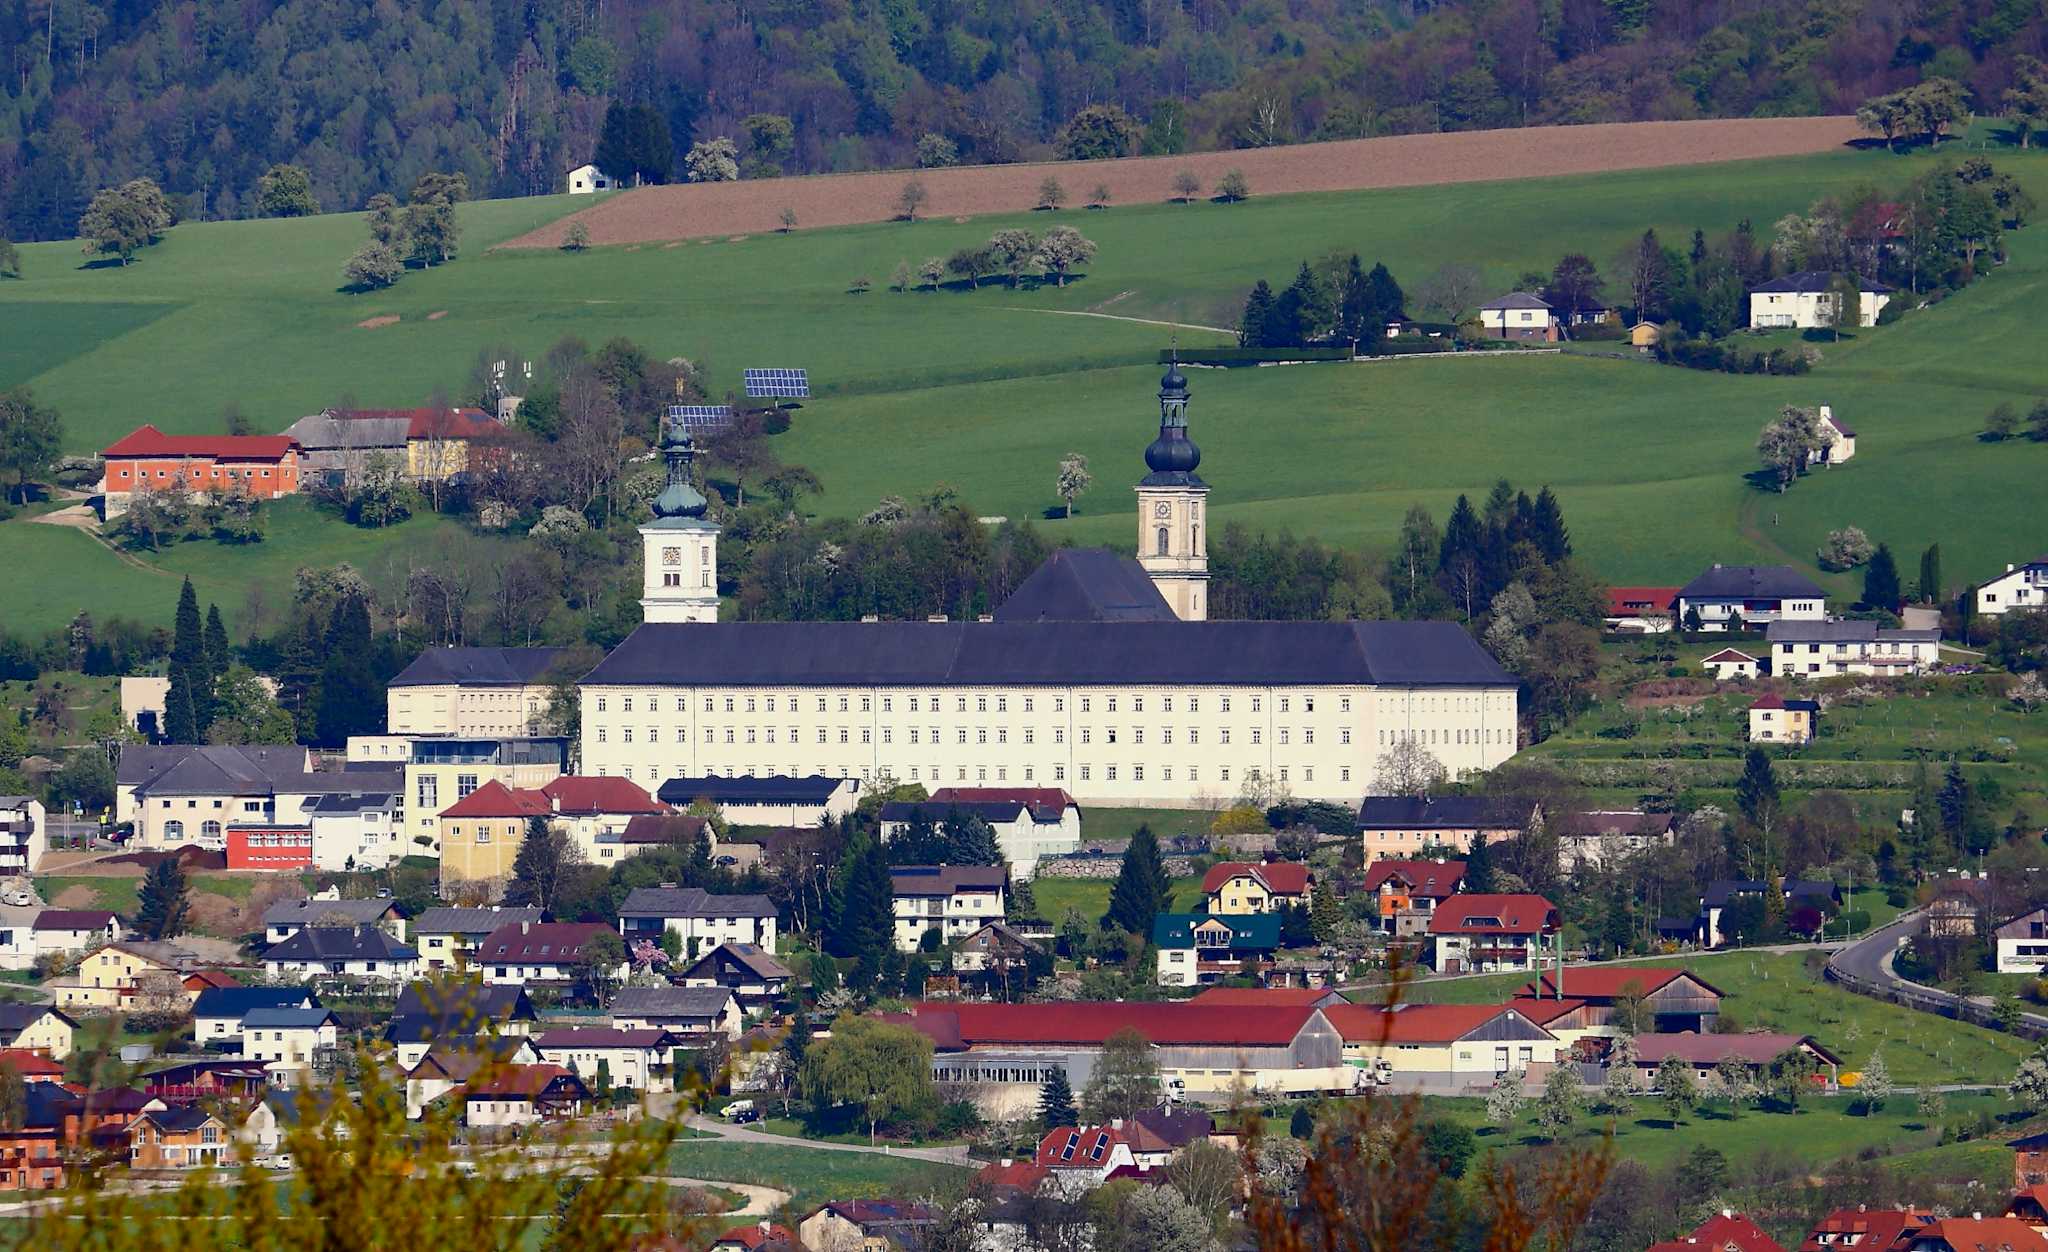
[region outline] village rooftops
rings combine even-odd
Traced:
[[[1206,894],[1215,893],[1234,877],[1252,876],[1275,895],[1296,896],[1305,894],[1309,888],[1310,868],[1302,862],[1221,862],[1211,867],[1203,878],[1202,891]]]
[[[253,1008],[240,1019],[244,1031],[256,1029],[315,1029],[331,1023],[338,1024],[338,1019],[332,1011],[324,1008],[305,1008],[277,1006]]]
[[[194,457],[230,460],[276,461],[298,446],[290,436],[220,435],[168,435],[152,424],[144,424],[103,450],[103,456],[109,458],[175,458]]]
[[[1001,866],[940,866],[897,866],[890,870],[892,894],[901,897],[950,896],[964,892],[991,893],[1000,891],[1007,880],[1007,870]]]
[[[359,898],[355,899],[306,899],[281,901],[268,907],[261,918],[264,927],[327,925],[372,925],[384,920],[387,915],[402,915],[394,901],[387,898]]]
[[[267,961],[350,961],[359,960],[404,962],[417,960],[417,950],[394,939],[384,931],[372,925],[332,926],[307,925],[265,951],[263,959]]]
[[[316,996],[304,987],[237,986],[202,990],[191,1007],[194,1018],[243,1018],[250,1012],[260,1008],[295,1007],[319,1004]]]
[[[1558,927],[1557,907],[1543,896],[1531,894],[1459,894],[1444,900],[1431,915],[1428,930],[1432,935],[1515,934],[1553,933]]]
[[[1744,896],[1761,895],[1768,887],[1762,880],[1745,880],[1723,879],[1711,881],[1702,896],[1702,906],[1706,908],[1725,908],[1736,899]],[[1786,899],[1815,898],[1836,899],[1839,895],[1839,888],[1829,880],[1783,879],[1780,885]]]
[[[1466,871],[1466,862],[1460,860],[1400,859],[1379,859],[1370,864],[1362,887],[1363,893],[1374,894],[1390,881],[1405,888],[1410,895],[1441,900],[1457,893]]]
[[[879,814],[879,820],[888,823],[924,821],[941,822],[956,814],[994,824],[1006,824],[1016,821],[1020,815],[1029,815],[1034,822],[1057,824],[1062,820],[1062,810],[1036,806],[1019,799],[974,799],[952,798],[943,801],[935,799],[923,801],[892,801],[884,805]]]
[[[504,924],[478,944],[475,960],[487,964],[571,964],[581,960],[584,947],[599,935],[611,933],[610,928],[600,923],[556,923]]]
[[[1360,829],[1450,829],[1520,830],[1531,822],[1537,806],[1533,800],[1485,796],[1367,796],[1362,800],[1358,820]]]
[[[1835,272],[1809,270],[1786,275],[1760,284],[1752,288],[1752,292],[1772,293],[1823,294],[1828,292],[1841,275]],[[1884,293],[1894,292],[1895,288],[1876,280],[1852,276],[1851,280],[1856,283],[1859,292]]]
[[[1785,1249],[1748,1218],[1725,1209],[1693,1230],[1686,1238],[1652,1244],[1648,1252],[1785,1252]]]
[[[538,1033],[533,1038],[534,1045],[541,1049],[654,1049],[674,1042],[674,1037],[663,1028],[647,1028],[633,1029],[593,1026],[558,1028]]]
[[[653,919],[690,918],[775,917],[776,909],[769,896],[758,894],[715,895],[700,888],[667,886],[633,888],[620,907],[620,917]]]
[[[549,798],[539,790],[509,787],[493,778],[440,812],[440,817],[457,819],[546,817],[553,814],[554,810]]]
[[[613,1019],[699,1018],[714,1019],[732,1002],[732,992],[723,986],[703,987],[659,986],[655,987],[625,987],[618,990],[609,1006],[609,1013]]]
[[[1653,1066],[1673,1057],[1695,1066],[1710,1067],[1729,1057],[1754,1065],[1767,1064],[1789,1051],[1803,1047],[1810,1049],[1828,1063],[1839,1064],[1839,1059],[1807,1035],[1759,1032],[1703,1034],[1685,1032],[1672,1034],[1642,1033],[1635,1036],[1638,1065]]]
[[[1565,996],[1582,1000],[1611,1001],[1630,995],[1648,996],[1682,978],[1689,978],[1717,996],[1724,994],[1686,969],[1674,967],[1621,966],[1583,966],[1565,968],[1562,977]],[[1538,980],[1524,985],[1516,993],[1518,998],[1554,998],[1558,996],[1558,974],[1544,973]]]
[[[551,801],[556,811],[565,814],[666,814],[671,807],[656,800],[631,780],[620,777],[565,775],[551,780],[538,790]]]
[[[503,925],[542,921],[543,913],[539,908],[508,907],[482,908],[435,907],[425,910],[411,926],[415,935],[438,934],[460,934],[484,936]]]
[[[1314,1008],[1346,1003],[1342,994],[1331,988],[1279,988],[1212,986],[1201,991],[1188,1002],[1210,1006],[1248,1008]]]
[[[42,909],[36,916],[31,928],[37,931],[95,931],[106,930],[118,921],[117,914],[104,910]]]
[[[1071,794],[1061,788],[1029,787],[941,787],[932,793],[929,803],[939,804],[959,802],[1021,804],[1031,808],[1035,819],[1042,821],[1055,821],[1060,819],[1067,808],[1080,808]]]
[[[722,956],[729,959],[755,977],[768,981],[793,978],[793,971],[758,944],[728,940],[704,954],[685,972],[686,976],[705,966],[714,964]]]

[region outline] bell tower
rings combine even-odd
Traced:
[[[690,483],[690,464],[695,454],[694,444],[676,423],[667,424],[661,449],[667,466],[667,485],[653,503],[654,519],[638,529],[643,539],[643,621],[649,623],[716,622],[718,614],[717,571],[717,543],[720,527],[705,517],[709,501]]]
[[[1202,453],[1188,435],[1187,414],[1189,391],[1176,359],[1160,382],[1160,433],[1144,452],[1149,472],[1136,487],[1139,505],[1138,559],[1169,606],[1182,621],[1207,620],[1207,568],[1204,506],[1209,487],[1196,473]]]

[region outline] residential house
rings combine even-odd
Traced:
[[[266,949],[263,959],[267,979],[273,982],[329,983],[386,983],[406,981],[418,976],[418,950],[394,940],[386,930],[372,925],[334,926],[311,925],[296,930],[289,938]]]
[[[1973,939],[1990,920],[2006,911],[1995,884],[1982,870],[1974,874],[1964,871],[1941,876],[1934,885],[1932,897],[1926,906],[1924,928],[1930,936]]]
[[[1648,1252],[1786,1252],[1781,1246],[1751,1220],[1724,1208],[1719,1214],[1710,1217],[1684,1238],[1652,1244]]]
[[[448,978],[410,984],[401,993],[385,1030],[385,1040],[393,1046],[401,1068],[412,1069],[434,1046],[465,1048],[482,1039],[527,1037],[537,1025],[537,1013],[525,991],[517,985],[487,985],[472,975],[467,978]]]
[[[837,821],[853,811],[860,784],[857,780],[814,774],[805,776],[729,777],[708,776],[671,778],[660,784],[657,798],[681,810],[699,802],[710,802],[732,825],[818,827],[829,821]]]
[[[956,815],[978,818],[991,827],[1013,878],[1026,879],[1032,877],[1041,858],[1068,854],[1080,848],[1081,810],[1071,795],[1061,788],[1020,787],[1016,788],[944,787],[925,802],[892,802],[883,806],[879,816],[883,838],[891,838],[918,820],[937,825]]]
[[[301,1092],[289,1089],[273,1089],[266,1092],[249,1107],[236,1136],[238,1151],[250,1157],[260,1158],[276,1155],[284,1143],[289,1130],[299,1124],[303,1113],[304,1098]]]
[[[1542,822],[1541,807],[1533,801],[1491,796],[1366,796],[1360,806],[1358,822],[1366,863],[1383,858],[1414,858],[1440,849],[1462,855],[1469,852],[1475,839],[1484,834],[1490,843],[1513,837]]]
[[[1568,871],[1578,867],[1597,868],[1657,847],[1669,847],[1674,841],[1674,816],[1669,813],[1649,813],[1633,810],[1596,810],[1562,815],[1553,825],[1557,840],[1560,869]]]
[[[1702,896],[1694,931],[1705,947],[1720,947],[1730,937],[1724,930],[1724,914],[1740,899],[1761,897],[1769,885],[1760,880],[1713,880]],[[1783,892],[1788,913],[1795,908],[1809,905],[1824,912],[1831,912],[1841,901],[1840,889],[1828,880],[1805,880],[1788,878],[1780,881],[1779,889]]]
[[[15,899],[27,902],[19,904],[10,904],[0,901],[0,969],[15,970],[30,970],[40,954],[35,923],[43,910],[33,891],[6,892]]]
[[[2048,1185],[2037,1185],[2018,1191],[2008,1203],[2003,1215],[2023,1221],[2038,1233],[2048,1234]]]
[[[1975,591],[1975,610],[1982,616],[2001,616],[2010,611],[2048,608],[2048,555],[2041,555],[2018,565],[2008,563],[2002,573],[1978,585]]]
[[[567,660],[566,648],[431,647],[424,651],[394,677],[387,688],[387,731],[392,734],[451,737],[472,740],[543,735],[555,727],[550,712],[557,666]]]
[[[1426,932],[1433,941],[1433,967],[1440,973],[1458,973],[1536,970],[1540,961],[1544,937],[1558,932],[1558,909],[1544,897],[1531,894],[1460,894],[1443,901],[1433,912]]]
[[[1913,1234],[1907,1245],[1907,1252],[2048,1252],[2048,1239],[2026,1221],[2015,1217],[1983,1217],[1974,1215],[1968,1218],[1952,1217],[1931,1221]]]
[[[700,888],[664,884],[631,889],[620,908],[620,934],[628,940],[643,938],[657,941],[664,930],[678,934],[683,958],[688,961],[725,943],[746,943],[772,952],[777,942],[777,909],[768,896],[757,894],[714,895]]]
[[[1524,292],[1511,292],[1478,308],[1484,335],[1491,338],[1555,342],[1559,337],[1559,329],[1550,304],[1537,295]]]
[[[171,436],[147,423],[104,449],[103,508],[108,519],[125,513],[136,492],[215,493],[243,495],[262,500],[299,492],[299,446],[288,436]]]
[[[200,992],[192,1006],[194,1042],[201,1047],[241,1038],[243,1018],[251,1011],[262,1008],[312,1009],[320,1007],[317,996],[306,988],[298,987],[238,986],[206,989]]]
[[[1825,466],[1839,465],[1853,458],[1856,453],[1856,432],[1832,412],[1831,406],[1823,405],[1819,407],[1819,423],[1821,447],[1813,459],[1814,464]]]
[[[339,1019],[332,1011],[322,1008],[274,1008],[252,1008],[242,1019],[241,1053],[242,1059],[264,1063],[274,1071],[309,1070],[321,1054],[331,1056],[338,1045]]]
[[[1629,340],[1631,345],[1637,352],[1646,354],[1654,350],[1661,341],[1662,329],[1660,325],[1646,320],[1635,322],[1629,329]]]
[[[1807,679],[1848,675],[1894,676],[1925,673],[1939,666],[1941,635],[1940,629],[1890,629],[1868,620],[1838,621],[1778,621],[1770,623],[1766,636],[1771,653],[1772,673],[1779,677]]]
[[[1689,622],[1696,613],[1701,630],[1716,631],[1780,621],[1820,621],[1826,618],[1826,595],[1819,586],[1790,566],[1737,566],[1716,564],[1680,589],[1676,605],[1681,622]]]
[[[118,940],[122,937],[123,927],[117,915],[107,910],[59,909],[41,909],[31,926],[35,951],[39,954],[83,951],[102,943]]]
[[[1757,285],[1750,293],[1750,326],[1754,329],[1792,328],[1809,329],[1834,327],[1837,297],[1833,290],[1839,275],[1822,271],[1802,271]],[[1850,276],[1859,290],[1855,326],[1873,327],[1886,304],[1892,299],[1895,289],[1877,280]]]
[[[77,1023],[54,1006],[23,1001],[0,1001],[0,1048],[33,1053],[62,1062],[72,1051]]]
[[[586,1027],[546,1030],[531,1037],[543,1063],[564,1066],[595,1090],[608,1084],[648,1094],[664,1094],[674,1091],[674,1053],[679,1040],[661,1028],[627,1028],[615,1027]]]
[[[1935,1217],[1931,1211],[1910,1209],[1871,1209],[1861,1205],[1853,1209],[1838,1209],[1829,1213],[1810,1229],[1796,1252],[1842,1252],[1845,1248],[1857,1252],[1907,1252],[1913,1237]]]
[[[1671,632],[1677,617],[1674,608],[1679,589],[1675,587],[1626,586],[1610,588],[1603,624],[1607,629],[1624,634],[1659,634]]]
[[[954,973],[983,976],[986,981],[1007,983],[1013,977],[1028,978],[1028,970],[1034,960],[1043,959],[1047,970],[1051,968],[1049,951],[1005,922],[990,922],[956,943],[951,963]]]
[[[1414,936],[1425,932],[1428,920],[1438,904],[1459,892],[1466,868],[1466,862],[1440,859],[1416,860],[1380,859],[1369,862],[1362,892],[1373,897],[1376,925],[1388,933]]]
[[[542,909],[527,907],[495,906],[479,908],[437,907],[424,911],[411,927],[420,956],[422,973],[454,969],[469,964],[476,949],[486,937],[502,926],[543,921]]]
[[[2048,1132],[2038,1132],[2009,1141],[2008,1146],[2015,1152],[2014,1169],[2016,1190],[2025,1190],[2048,1183]]]
[[[492,779],[441,811],[439,836],[441,889],[444,897],[453,897],[467,884],[483,884],[495,897],[511,877],[512,867],[529,824],[535,817],[553,824],[550,800],[537,789],[512,788]]]
[[[1298,862],[1219,862],[1206,872],[1202,886],[1209,914],[1231,914],[1275,911],[1284,907],[1306,906],[1311,902],[1314,874],[1306,864]]]
[[[1049,1184],[1065,1198],[1075,1199],[1102,1185],[1114,1171],[1125,1168],[1141,1169],[1131,1143],[1120,1122],[1110,1125],[1050,1128],[1042,1137],[1035,1152],[1033,1165],[1047,1172]]]
[[[1636,1006],[1651,1031],[1709,1033],[1715,1029],[1723,992],[1687,970],[1671,967],[1615,966],[1582,966],[1548,971],[1519,990],[1512,1004],[1527,1013],[1529,1002],[1570,1001],[1588,1006],[1588,1026],[1615,1028],[1616,1009],[1626,1003]]]
[[[670,806],[655,799],[634,782],[626,778],[564,775],[545,783],[540,790],[547,798],[555,816],[550,820],[568,832],[590,862],[606,869],[605,863],[625,855],[614,837],[622,835],[635,818],[661,816],[673,812]]]
[[[428,1106],[489,1073],[507,1066],[539,1064],[539,1055],[528,1036],[480,1037],[459,1041],[440,1041],[425,1050],[406,1073],[406,1103],[408,1119],[419,1119]]]
[[[144,1075],[142,1096],[170,1105],[206,1102],[217,1104],[254,1100],[270,1088],[271,1076],[264,1063],[236,1058],[179,1063]]]
[[[829,1202],[807,1215],[797,1227],[803,1245],[813,1252],[886,1252],[893,1248],[919,1246],[918,1232],[938,1222],[938,1213],[922,1203],[880,1199],[859,1199]]]
[[[403,767],[405,806],[404,840],[408,854],[439,856],[444,810],[493,781],[510,790],[534,790],[563,773],[568,757],[568,740],[563,737],[542,737],[420,738],[413,741],[409,759]],[[493,830],[502,837],[502,827]]]
[[[1281,918],[1276,913],[1200,914],[1159,913],[1154,920],[1152,939],[1156,952],[1157,984],[1164,986],[1199,986],[1258,971],[1280,947]]]
[[[591,1095],[585,1082],[562,1066],[543,1063],[499,1066],[461,1087],[464,1126],[472,1129],[513,1128],[544,1122],[560,1121],[580,1116]]]
[[[1760,658],[1738,649],[1730,647],[1721,649],[1702,659],[1700,664],[1716,681],[1745,680],[1758,678],[1764,670],[1764,663]]]
[[[193,953],[173,943],[124,939],[103,945],[85,957],[73,973],[45,981],[43,985],[59,1007],[109,1010],[140,1007],[185,1008],[191,1001],[183,986],[183,977],[199,964]]]
[[[223,1165],[232,1162],[233,1142],[230,1129],[221,1116],[197,1105],[160,1108],[141,1113],[129,1127],[129,1165],[135,1170],[185,1170]]]
[[[796,1232],[786,1226],[763,1219],[752,1224],[735,1226],[724,1231],[709,1246],[709,1252],[808,1252]]]
[[[2039,976],[2048,971],[2048,907],[2035,909],[1998,926],[1994,933],[1996,952],[1996,968],[1998,973],[2023,973]]]
[[[918,952],[927,932],[937,932],[941,943],[950,942],[972,933],[988,923],[1005,919],[1006,870],[1001,866],[896,866],[891,871],[895,947],[902,952]]]
[[[321,795],[400,789],[399,771],[359,765],[337,770],[314,770],[308,750],[299,746],[129,745],[123,749],[116,773],[116,821],[133,822],[137,841],[142,847],[168,849],[191,844],[224,852],[228,825],[303,827]]]
[[[403,911],[393,899],[386,897],[344,899],[331,889],[304,899],[280,901],[266,909],[262,918],[266,944],[281,943],[307,927],[375,927],[400,943],[406,939],[407,925]]]
[[[400,787],[334,792],[317,796],[306,818],[311,839],[310,858],[312,868],[334,872],[385,870],[407,854],[403,832],[403,807]]]
[[[1763,696],[1749,706],[1747,736],[1749,742],[1782,744],[1797,746],[1810,742],[1817,734],[1817,721],[1820,707],[1817,701],[1804,699],[1788,699],[1774,693]]]
[[[742,1005],[731,989],[721,986],[632,986],[620,988],[614,995],[608,1009],[612,1027],[627,1031],[660,1031],[678,1039],[696,1043],[720,1036],[731,1041],[740,1038],[743,1022]]]
[[[567,171],[566,178],[567,193],[572,194],[587,194],[614,189],[622,185],[620,181],[609,176],[589,162]]]
[[[731,991],[743,1009],[750,1013],[766,1011],[785,995],[794,974],[770,952],[756,944],[727,942],[713,949],[682,971],[681,978],[686,987],[722,987]]]
[[[1835,1090],[1841,1060],[1809,1035],[1757,1032],[1725,1034],[1684,1032],[1675,1034],[1641,1033],[1634,1037],[1637,1064],[1647,1088],[1659,1067],[1668,1058],[1675,1058],[1691,1067],[1698,1082],[1710,1081],[1716,1068],[1731,1059],[1760,1076],[1777,1059],[1792,1051],[1804,1052],[1817,1068],[1816,1089]]]
[[[1399,1075],[1406,1085],[1453,1091],[1491,1083],[1514,1071],[1557,1064],[1567,1045],[1513,1005],[1402,1004],[1391,1007],[1363,1004],[1337,1004],[1321,1011],[1343,1037],[1345,1062],[1364,1071]]]
[[[610,929],[600,923],[565,923],[543,922],[501,926],[483,941],[476,953],[477,968],[485,981],[492,984],[572,988],[581,983],[590,960],[584,955],[592,940]],[[622,981],[630,970],[627,962],[621,960],[609,975]]]
[[[0,875],[29,875],[37,869],[47,848],[48,830],[45,807],[38,799],[24,795],[0,795]]]

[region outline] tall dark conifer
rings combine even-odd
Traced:
[[[1238,335],[1240,346],[1247,348],[1260,348],[1268,346],[1267,333],[1274,314],[1274,294],[1266,279],[1260,279],[1248,295],[1242,313]]]
[[[1471,847],[1466,856],[1466,867],[1462,882],[1462,890],[1474,894],[1491,894],[1497,890],[1497,877],[1492,849],[1485,832],[1481,831],[1476,833]]]
[[[372,667],[370,626],[367,605],[362,596],[350,595],[337,605],[324,643],[328,652],[319,677],[316,711],[316,740],[323,745],[340,746],[353,734],[373,733],[382,724],[382,696]]]
[[[1572,556],[1570,536],[1562,515],[1560,503],[1550,487],[1545,484],[1534,501],[1532,519],[1531,538],[1541,552],[1546,563],[1555,565]]]
[[[1047,1130],[1078,1125],[1078,1114],[1071,1086],[1063,1065],[1055,1065],[1041,1089],[1038,1111],[1041,1128]]]
[[[1105,927],[1142,935],[1150,934],[1154,917],[1166,904],[1169,885],[1156,840],[1148,825],[1140,825],[1133,834],[1124,855],[1103,922]]]
[[[1338,331],[1340,338],[1355,345],[1363,353],[1379,336],[1379,330],[1372,326],[1370,294],[1366,276],[1359,256],[1355,253],[1350,256],[1339,295]]]
[[[835,878],[826,943],[827,951],[834,956],[855,959],[872,972],[893,947],[893,894],[886,857],[872,836],[863,831],[848,842]]]

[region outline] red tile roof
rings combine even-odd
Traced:
[[[1099,1045],[1121,1029],[1131,1028],[1157,1045],[1287,1046],[1316,1012],[1307,1008],[1277,1008],[1263,1013],[1248,1013],[1238,1008],[1182,1002],[1142,1002],[1109,1001],[1030,1004],[921,1003],[915,1004],[909,1022],[943,1048],[957,1049],[982,1045],[1043,1044]]]
[[[1680,589],[1676,587],[1629,587],[1609,587],[1607,616],[1630,616],[1645,612],[1671,613]]]
[[[465,1098],[492,1097],[522,1097],[530,1099],[544,1094],[550,1085],[561,1079],[567,1079],[580,1089],[582,1083],[567,1067],[551,1064],[498,1066],[487,1078],[465,1084],[464,1089]]]
[[[1557,908],[1543,896],[1531,894],[1461,894],[1450,897],[1438,905],[1429,922],[1428,931],[1432,934],[1531,934],[1554,931],[1558,925]]]
[[[442,811],[440,816],[444,818],[466,818],[527,817],[552,814],[553,808],[548,796],[539,790],[510,788],[495,779],[488,782]]]
[[[1048,1171],[1033,1161],[1015,1160],[1006,1163],[998,1162],[985,1165],[974,1175],[973,1184],[993,1191],[1005,1190],[1029,1193],[1035,1191],[1048,1175]]]
[[[1308,889],[1309,868],[1300,862],[1267,862],[1263,863],[1221,862],[1211,867],[1203,879],[1202,889],[1205,894],[1219,891],[1233,876],[1248,875],[1260,881],[1275,895],[1302,896]]]
[[[1510,1006],[1534,1023],[1547,1029],[1552,1027],[1552,1023],[1581,1010],[1585,1007],[1587,1001],[1567,998],[1562,1000],[1554,999],[1517,999]]]
[[[279,460],[296,447],[296,441],[288,436],[170,436],[151,424],[145,424],[103,450],[103,457],[204,457],[223,460]]]
[[[1397,876],[1410,888],[1410,894],[1440,900],[1457,893],[1467,866],[1464,861],[1383,859],[1374,861],[1368,869],[1362,890],[1367,893],[1377,893],[1388,880]]]
[[[1025,804],[1035,810],[1049,810],[1059,814],[1069,807],[1079,807],[1073,797],[1062,788],[1019,787],[1015,788],[943,787],[932,793],[930,800],[931,804],[1000,802]]]
[[[1690,976],[1703,987],[1720,995],[1720,991],[1683,968],[1672,967],[1614,966],[1587,967],[1566,967],[1564,974],[1564,992],[1569,997],[1593,1000],[1611,1000],[1630,993],[1646,996],[1657,991],[1678,978]],[[1517,993],[1517,997],[1556,996],[1555,973],[1545,973],[1536,981],[1524,985]]]
[[[1651,1245],[1649,1252],[1785,1252],[1784,1248],[1746,1217],[1725,1210],[1700,1225],[1686,1238]]]
[[[732,1227],[718,1236],[711,1246],[714,1251],[728,1247],[745,1249],[749,1252],[779,1243],[795,1249],[802,1247],[799,1237],[785,1225],[762,1222]]]
[[[1897,1252],[1911,1241],[1907,1238],[1933,1219],[1933,1214],[1923,1210],[1870,1209],[1860,1208],[1834,1210],[1813,1227],[1799,1246],[1799,1252],[1837,1252],[1846,1246],[1858,1252]],[[1820,1235],[1832,1236],[1824,1243]]]
[[[1054,1127],[1041,1138],[1034,1163],[1043,1169],[1098,1169],[1107,1164],[1116,1147],[1126,1142],[1120,1130],[1106,1126]]]
[[[1505,1014],[1519,1014],[1513,1005],[1403,1004],[1390,1011],[1380,1006],[1354,1004],[1331,1006],[1323,1010],[1326,1018],[1339,1030],[1347,1044],[1380,1042],[1405,1043],[1448,1043],[1462,1038]]]
[[[1913,1236],[1911,1246],[1943,1245],[1958,1252],[2048,1252],[2048,1241],[2023,1220],[2007,1217],[1985,1218],[1949,1218],[1930,1223]]]
[[[65,1073],[65,1066],[45,1055],[29,1049],[15,1048],[0,1049],[0,1068],[12,1068],[22,1079],[33,1081],[37,1080],[60,1081]]]
[[[475,959],[481,963],[572,964],[579,960],[582,947],[598,934],[610,932],[610,928],[600,923],[543,923],[512,924],[499,927],[483,940],[477,949]]]
[[[567,814],[665,814],[672,811],[670,806],[654,798],[630,780],[619,777],[560,776],[538,789],[553,802],[559,812]]]
[[[473,408],[445,409],[430,406],[406,409],[329,409],[327,415],[338,420],[349,421],[364,419],[404,419],[408,421],[407,439],[434,437],[463,439],[505,434],[506,428],[483,410]]]
[[[1330,996],[1342,997],[1330,988],[1240,988],[1216,986],[1203,990],[1190,999],[1190,1003],[1211,1006],[1245,1008],[1313,1008]]]

